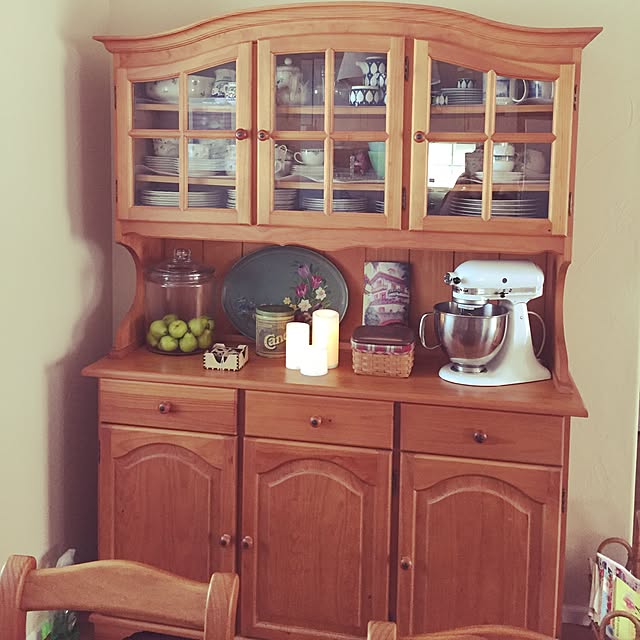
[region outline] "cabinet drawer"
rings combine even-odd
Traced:
[[[103,379],[100,384],[100,418],[101,422],[158,427],[162,428],[228,434],[236,434],[236,391],[231,389],[222,389],[169,384]]]
[[[393,439],[393,404],[389,402],[249,391],[246,394],[246,434],[252,436],[279,438],[310,442],[327,443],[391,449]]]
[[[401,404],[401,450],[457,456],[554,465],[563,465],[564,421],[562,417],[428,406],[411,404]]]

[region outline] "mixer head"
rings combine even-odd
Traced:
[[[480,306],[490,301],[512,302],[514,304],[520,302],[526,302],[542,295],[544,279],[544,275],[541,269],[533,262],[522,260],[471,260],[462,263],[452,272],[446,273],[444,277],[445,283],[451,285],[453,298],[459,305],[471,308]]]

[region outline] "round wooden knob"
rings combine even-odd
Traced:
[[[488,434],[480,430],[474,432],[473,437],[475,441],[476,442],[480,444],[484,443],[488,438]]]
[[[400,565],[401,569],[406,570],[408,570],[412,568],[412,564],[413,564],[410,558],[406,556],[401,557]]]
[[[219,542],[220,546],[225,547],[229,546],[231,542],[231,537],[230,535],[225,533],[220,538]]]
[[[270,136],[269,132],[265,130],[259,130],[257,135],[259,140],[262,141],[268,140]]]
[[[171,402],[167,401],[163,401],[159,403],[158,407],[158,411],[163,414],[169,413],[172,409],[172,405]]]
[[[238,128],[235,132],[235,136],[237,140],[243,140],[249,137],[247,136],[249,135],[247,130],[242,128]]]
[[[414,133],[414,141],[420,143],[425,141],[426,137],[425,133],[421,131],[418,131]]]
[[[319,427],[322,423],[322,417],[318,416],[312,416],[310,419],[310,423],[311,427],[315,428]]]
[[[248,536],[244,536],[242,540],[242,544],[243,548],[247,549],[252,547],[253,545],[253,541],[252,537]]]

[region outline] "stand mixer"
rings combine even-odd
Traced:
[[[458,358],[448,347],[446,337],[439,331],[442,345],[452,361],[442,367],[438,373],[442,379],[455,383],[476,386],[498,386],[543,380],[551,377],[550,371],[539,362],[533,349],[530,328],[527,302],[542,295],[544,278],[542,270],[532,262],[515,260],[470,260],[459,265],[455,271],[445,274],[444,282],[452,286],[452,303],[444,303],[454,310],[454,318],[468,318],[470,314],[477,317],[481,322],[488,317],[489,321],[502,312],[496,311],[495,302],[503,309],[502,314],[506,314],[506,331],[502,325],[504,336],[500,343],[499,329],[494,337],[494,349],[489,353],[487,362],[466,364],[464,358]],[[486,333],[484,326],[478,335],[478,341],[488,339],[481,333]],[[450,332],[455,334],[455,323]]]

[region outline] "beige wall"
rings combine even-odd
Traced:
[[[632,187],[640,174],[638,54],[637,26],[640,22],[640,3],[636,0],[585,0],[518,2],[511,0],[445,0],[436,4],[479,14],[487,18],[531,26],[604,26],[604,32],[586,49],[583,60],[583,85],[580,109],[579,150],[575,204],[575,241],[574,260],[567,279],[566,306],[566,329],[573,374],[590,412],[590,418],[573,421],[568,527],[566,603],[578,607],[587,605],[587,558],[601,538],[610,535],[629,535],[631,526],[638,394],[639,316],[638,239],[640,235],[640,201]],[[183,0],[177,12],[173,0],[112,0],[111,33],[142,34],[171,29],[229,11],[228,3]],[[239,0],[233,4],[235,10],[266,4],[259,0]]]
[[[95,553],[96,399],[95,382],[81,378],[79,369],[109,349],[111,337],[111,243],[109,155],[109,62],[89,35],[106,27],[108,0],[96,0],[89,6],[81,0],[28,1],[2,4],[0,11],[2,70],[0,182],[2,194],[0,269],[1,290],[0,431],[0,561],[13,552],[55,557],[66,546],[77,546],[79,558],[91,558]]]

